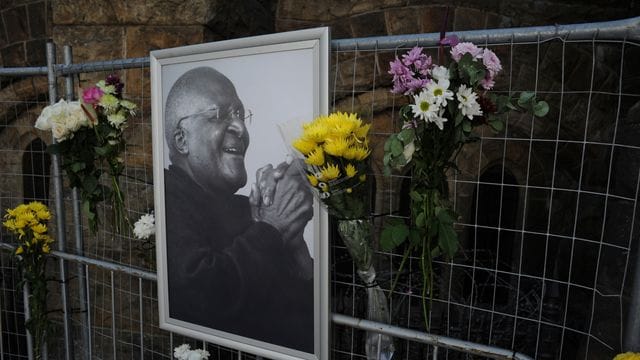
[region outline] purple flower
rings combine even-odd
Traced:
[[[447,36],[441,39],[439,43],[441,45],[450,45],[451,47],[455,47],[459,42],[459,38],[455,35],[449,35],[451,36]]]
[[[463,42],[459,43],[452,48],[451,51],[452,58],[457,62],[461,59],[464,54],[470,53],[474,59],[482,58],[483,54],[483,50],[470,42]]]
[[[104,94],[102,90],[97,87],[91,87],[89,88],[84,90],[83,93],[83,102],[87,104],[94,104],[98,103]]]
[[[392,93],[409,95],[417,90],[421,90],[430,81],[429,77],[432,64],[432,58],[422,53],[422,48],[415,47],[402,56],[402,60],[396,57],[394,61],[390,62],[390,69],[388,73],[393,75],[393,84]]]
[[[484,79],[480,80],[480,85],[486,90],[491,90],[495,84],[493,77],[488,74]]]
[[[494,52],[488,49],[484,49],[482,56],[484,66],[485,66],[491,75],[493,77],[502,70],[501,62]]]
[[[105,80],[106,85],[113,85],[115,89],[115,93],[116,97],[120,98],[122,94],[122,92],[124,85],[120,80],[118,75],[116,74],[109,74]]]

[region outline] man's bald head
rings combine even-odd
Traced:
[[[208,67],[198,67],[184,73],[174,84],[170,90],[166,101],[164,121],[165,121],[165,137],[171,153],[175,148],[175,132],[178,127],[180,120],[188,116],[202,112],[209,109],[213,106],[212,100],[225,98],[226,99],[234,98],[239,100],[233,83],[224,75],[212,68]]]

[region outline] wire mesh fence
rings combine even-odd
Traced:
[[[489,47],[501,58],[504,69],[494,91],[504,93],[534,91],[551,105],[549,114],[541,119],[522,114],[509,114],[504,131],[497,133],[483,128],[478,141],[465,147],[449,177],[449,192],[460,217],[457,226],[462,248],[453,259],[435,259],[435,283],[428,330],[423,327],[419,258],[410,256],[402,271],[398,272],[404,249],[376,254],[378,280],[389,296],[392,325],[506,349],[540,359],[603,359],[638,345],[638,313],[632,312],[640,301],[639,251],[638,196],[640,181],[640,71],[634,65],[640,54],[636,21],[562,27],[493,30],[458,34],[461,38]],[[45,69],[29,68],[22,74],[13,69],[2,75],[0,94],[0,183],[0,207],[3,211],[31,198],[52,204],[58,195],[65,208],[65,247],[50,264],[52,277],[50,310],[57,326],[48,350],[50,358],[134,359],[171,359],[172,348],[184,342],[209,349],[215,359],[256,358],[159,329],[153,241],[138,241],[131,233],[116,234],[105,225],[96,236],[90,235],[83,220],[74,215],[75,194],[65,185],[63,194],[54,193],[50,156],[44,150],[52,139],[32,127],[50,92]],[[382,175],[382,148],[387,136],[401,126],[397,111],[408,100],[390,93],[389,61],[419,43],[437,60],[437,34],[334,41],[331,57],[332,109],[356,112],[372,124],[373,176],[376,188],[371,197],[375,226],[380,229],[388,217],[408,218],[408,174]],[[59,77],[57,94],[71,94],[116,71],[125,82],[125,95],[141,108],[126,130],[125,172],[122,180],[129,219],[135,219],[153,209],[149,72],[147,59],[129,59],[54,67]],[[28,359],[24,322],[24,302],[12,256],[6,251],[1,253],[0,316],[1,326],[0,359]],[[365,288],[357,279],[350,257],[336,236],[331,236],[331,311],[358,318],[365,318]],[[364,359],[364,330],[341,323],[332,326],[331,359]],[[467,358],[475,356],[397,337],[395,359],[442,358]],[[110,224],[109,211],[100,210],[101,223]],[[6,245],[14,242],[3,230],[0,241]]]

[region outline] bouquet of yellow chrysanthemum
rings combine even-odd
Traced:
[[[372,263],[373,251],[370,244],[371,226],[369,219],[369,188],[367,180],[368,159],[370,154],[368,135],[370,124],[365,123],[355,114],[337,112],[326,116],[321,116],[309,123],[304,124],[302,135],[292,143],[293,147],[304,155],[305,171],[310,184],[314,188],[331,215],[337,218],[338,231],[355,263],[360,277],[366,285],[368,304],[368,319],[383,322],[389,322],[389,314],[385,295],[376,281],[376,273]],[[394,349],[392,339],[386,335],[379,339],[377,334],[369,333],[366,342],[367,356],[372,359],[381,354],[390,359]]]
[[[613,360],[640,360],[640,353],[630,352],[624,352],[626,353],[622,353],[615,356]]]
[[[46,302],[47,298],[46,275],[46,254],[50,253],[53,240],[48,234],[47,222],[51,217],[49,210],[43,203],[33,201],[28,204],[22,204],[13,209],[8,209],[3,224],[9,231],[18,237],[19,243],[15,251],[19,270],[22,276],[20,283],[29,287],[29,303],[30,317],[25,324],[34,339],[34,354],[38,360],[41,356],[41,350],[50,327],[49,321],[47,317],[47,309]]]
[[[362,122],[356,114],[340,113],[333,113],[327,116],[321,116],[309,123],[303,124],[303,134],[293,142],[293,147],[304,155],[306,166],[305,170],[310,184],[316,189],[321,200],[327,205],[329,213],[340,219],[362,219],[368,217],[368,200],[365,199],[368,188],[364,185],[366,181],[367,159],[370,154],[367,137],[370,125]]]

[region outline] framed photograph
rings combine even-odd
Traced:
[[[160,50],[151,52],[151,80],[158,289],[160,328],[272,359],[328,359],[329,305],[328,282],[328,216],[314,197],[283,133],[328,112],[329,28],[312,29]]]

